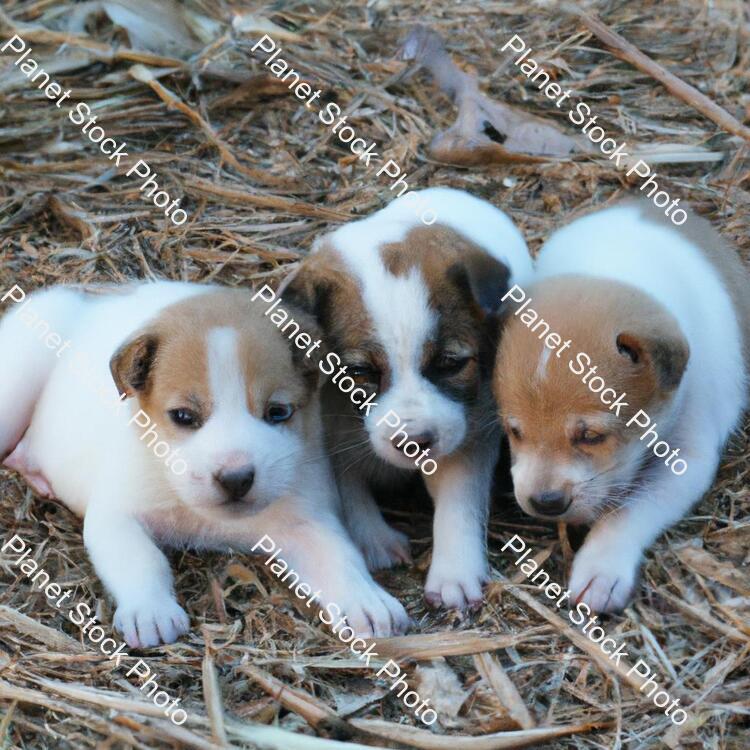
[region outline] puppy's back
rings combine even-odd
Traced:
[[[329,244],[340,249],[355,248],[358,254],[367,251],[374,253],[380,246],[402,242],[412,229],[428,226],[420,221],[421,209],[433,211],[436,218],[429,226],[446,227],[458,233],[502,262],[511,270],[512,283],[524,283],[532,274],[532,262],[523,236],[508,215],[491,204],[464,191],[445,187],[434,187],[408,194],[394,200],[383,209],[361,220],[343,225],[325,237],[313,248],[316,250]]]
[[[542,248],[537,260],[538,278],[545,278],[562,274],[580,274],[594,278],[612,279],[632,285],[655,299],[675,317],[690,346],[690,379],[700,382],[706,400],[713,400],[717,420],[725,424],[735,419],[747,400],[747,366],[745,358],[750,332],[750,303],[742,299],[741,289],[748,289],[748,273],[732,248],[726,245],[709,223],[692,214],[681,230],[640,201],[629,201],[580,218],[553,234]]]

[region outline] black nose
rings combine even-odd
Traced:
[[[225,470],[218,472],[215,476],[216,480],[226,493],[229,501],[241,501],[253,485],[255,473],[253,467],[244,467],[236,470]]]
[[[562,514],[567,508],[570,503],[565,492],[561,491],[542,492],[538,495],[530,496],[529,500],[531,505],[535,511],[542,515],[555,516]]]

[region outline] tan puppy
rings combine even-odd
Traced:
[[[155,542],[196,547],[249,549],[267,534],[283,549],[284,558],[319,595],[320,604],[338,603],[359,635],[387,635],[404,628],[408,619],[401,605],[376,585],[336,516],[336,490],[322,446],[316,370],[253,305],[249,292],[192,284],[162,282],[128,286],[116,293],[89,294],[61,287],[18,299],[18,294],[2,298],[16,303],[0,324],[0,345],[15,355],[0,362],[0,411],[3,415],[0,452],[9,467],[22,471],[40,492],[59,498],[84,518],[84,538],[96,570],[118,603],[114,621],[132,647],[173,641],[188,628],[188,618],[175,599],[168,561]],[[59,357],[33,334],[40,321],[70,344]]]
[[[750,332],[750,304],[747,299],[748,275],[732,248],[725,245],[708,223],[693,215],[679,231],[647,205],[629,202],[579,219],[552,235],[539,253],[536,283],[527,289],[510,289],[507,296],[513,302],[497,358],[493,387],[511,446],[515,494],[523,510],[538,517],[593,525],[574,561],[570,585],[573,600],[586,601],[594,611],[620,610],[632,593],[643,552],[666,527],[678,521],[712,484],[723,447],[747,406],[748,374],[747,355]]]

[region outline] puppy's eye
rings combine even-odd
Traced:
[[[267,407],[264,418],[269,424],[278,424],[288,421],[292,416],[294,412],[294,408],[291,404],[287,404],[275,402],[270,402]]]
[[[443,353],[434,359],[434,365],[442,374],[452,374],[460,372],[470,361],[471,357],[449,353]]]
[[[577,434],[573,441],[575,444],[590,445],[595,445],[603,443],[606,440],[607,434],[599,433],[589,429],[585,429]]]
[[[380,372],[371,366],[365,365],[353,365],[347,367],[347,374],[351,376],[355,382],[357,384],[361,386],[370,385],[377,385],[380,380]]]
[[[198,414],[191,410],[186,408],[180,408],[176,409],[173,409],[168,412],[169,417],[175,425],[188,428],[198,428],[200,425],[200,420]]]
[[[516,425],[506,425],[506,432],[512,436],[516,440],[521,440],[523,436],[520,428]]]

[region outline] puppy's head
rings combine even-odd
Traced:
[[[308,409],[317,388],[317,375],[292,350],[291,345],[242,290],[223,290],[202,294],[167,307],[157,317],[121,345],[110,361],[110,368],[118,390],[136,398],[159,438],[184,462],[186,469],[174,457],[168,469],[165,461],[154,457],[181,501],[195,509],[220,507],[227,513],[257,512],[288,490],[316,417]],[[145,445],[155,441],[150,435],[140,441]],[[130,426],[146,423],[143,419]]]
[[[530,515],[587,524],[624,500],[646,455],[648,439],[640,441],[644,428],[625,424],[638,410],[644,410],[656,423],[663,416],[682,377],[689,355],[689,347],[674,318],[657,302],[635,288],[620,283],[569,275],[541,282],[526,292],[533,299],[528,308],[516,316],[512,308],[497,354],[493,388],[511,448],[513,481],[517,502]],[[542,319],[571,346],[558,354],[544,344],[546,328],[538,320]],[[609,409],[600,396],[612,403],[620,393],[628,405]],[[540,317],[520,317],[530,309]]]
[[[401,230],[395,227],[391,237],[369,237],[356,222],[331,234],[303,264],[284,290],[284,297],[313,314],[323,329],[329,351],[339,355],[347,373],[369,393],[377,392],[376,404],[363,419],[371,447],[382,459],[396,466],[414,469],[414,459],[407,457],[399,447],[407,444],[404,433],[432,458],[452,453],[463,443],[470,425],[468,410],[479,401],[482,383],[488,383],[494,352],[492,320],[508,285],[509,269],[452,230],[438,225]],[[393,438],[397,420],[404,430]]]

